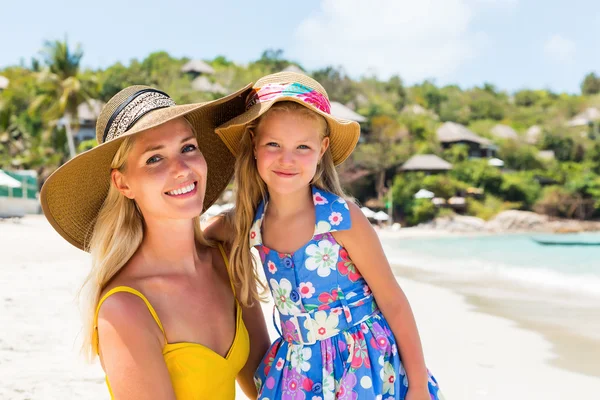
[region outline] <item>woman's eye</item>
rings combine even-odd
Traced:
[[[155,155],[155,156],[150,157],[146,162],[147,165],[153,164],[159,161],[160,161],[160,156]]]
[[[190,145],[186,145],[182,150],[182,152],[191,152],[196,150],[197,148],[197,146],[192,144],[188,144]]]

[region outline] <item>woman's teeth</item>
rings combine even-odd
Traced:
[[[195,183],[191,183],[191,184],[183,188],[167,192],[167,194],[172,195],[179,195],[187,193],[193,190],[195,186]]]

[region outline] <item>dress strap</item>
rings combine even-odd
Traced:
[[[92,344],[95,353],[99,354],[98,320],[98,315],[101,307],[103,303],[107,298],[116,293],[120,292],[124,292],[132,294],[138,297],[143,300],[152,316],[162,333],[166,344],[167,342],[166,334],[164,330],[163,326],[155,310],[151,304],[145,296],[140,292],[130,287],[126,286],[119,286],[112,289],[105,294],[100,300],[96,309],[94,320],[94,328]]]
[[[235,288],[233,283],[231,274],[229,261],[227,255],[227,254],[222,244],[220,242],[217,244],[223,258],[228,274],[231,287],[235,297],[236,293]]]

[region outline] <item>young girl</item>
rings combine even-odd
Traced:
[[[234,276],[242,287],[242,300],[249,302],[258,296],[256,285],[251,280],[257,273],[252,267],[251,247],[257,248],[279,317],[282,336],[270,348],[255,376],[260,399],[394,399],[427,400],[441,398],[436,382],[426,369],[421,344],[411,309],[391,270],[375,232],[358,207],[345,199],[334,167],[346,159],[357,143],[360,129],[357,123],[338,119],[330,115],[330,105],[325,89],[310,77],[293,73],[278,73],[259,79],[246,101],[246,112],[217,128],[217,133],[237,158],[236,167],[237,202],[233,219],[237,233],[231,256]]]
[[[252,375],[268,347],[268,334],[260,308],[241,307],[235,298],[223,246],[206,241],[200,228],[199,215],[216,200],[233,175],[233,157],[214,132],[214,127],[243,110],[246,89],[210,103],[176,106],[168,95],[150,87],[134,86],[122,90],[109,101],[98,118],[97,131],[98,146],[72,159],[48,178],[42,189],[41,200],[45,215],[56,231],[72,244],[91,253],[92,269],[86,281],[90,290],[88,318],[84,337],[86,350],[101,359],[112,399],[206,399],[235,400],[235,378],[249,397],[257,396]]]

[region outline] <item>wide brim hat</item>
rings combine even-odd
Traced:
[[[359,139],[360,133],[360,125],[356,122],[343,119],[332,116],[330,102],[326,91],[318,82],[306,75],[292,72],[280,72],[263,77],[256,82],[246,100],[246,111],[220,126],[215,130],[232,153],[237,156],[240,151],[240,144],[247,124],[265,114],[275,103],[283,101],[290,101],[298,103],[324,117],[328,124],[330,135],[330,149],[333,159],[334,165],[339,165],[352,153]]]
[[[41,206],[46,217],[55,230],[70,243],[82,250],[89,251],[88,244],[95,225],[97,216],[107,196],[111,182],[112,160],[124,139],[145,131],[180,117],[186,118],[193,127],[198,138],[198,144],[207,164],[207,177],[206,190],[203,205],[203,211],[209,208],[218,198],[232,178],[234,171],[235,158],[214,131],[217,126],[243,112],[246,98],[251,88],[251,84],[225,97],[210,102],[182,105],[175,105],[174,101],[165,93],[147,86],[130,86],[117,93],[103,108],[98,118],[96,128],[96,137],[99,145],[75,157],[56,170],[45,182],[41,190]]]

